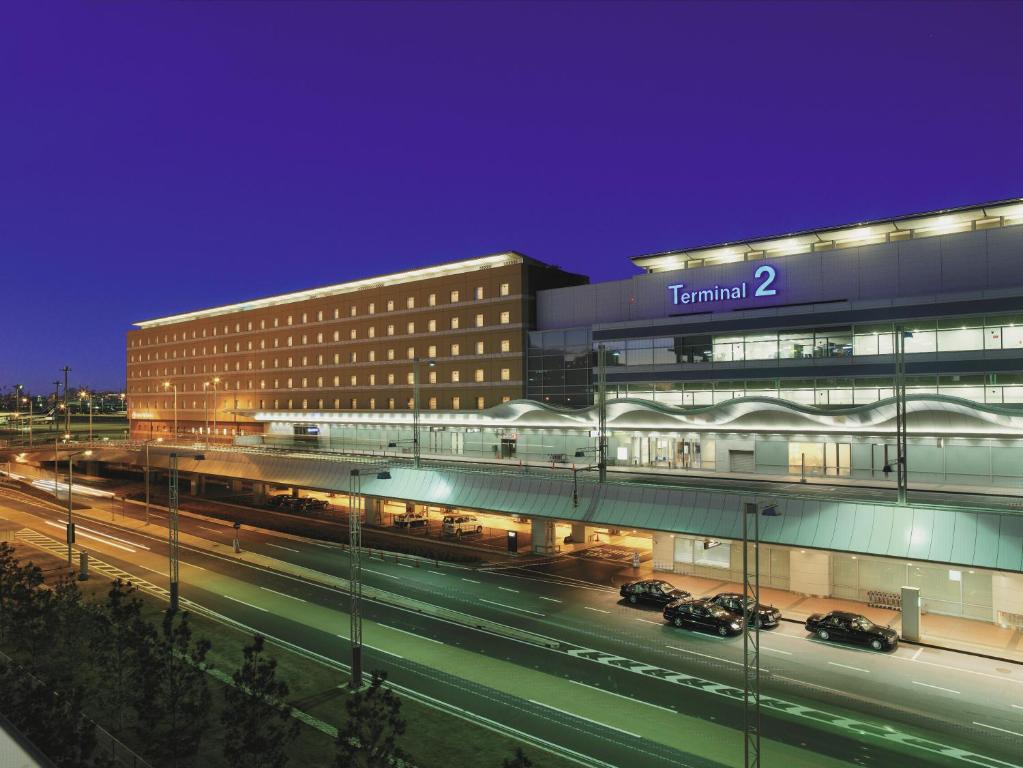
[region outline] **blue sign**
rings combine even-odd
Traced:
[[[764,264],[757,268],[751,281],[743,281],[737,284],[726,286],[715,285],[711,287],[699,288],[692,288],[683,283],[668,285],[668,290],[672,292],[672,304],[677,305],[690,305],[768,297],[777,295],[778,291],[772,286],[777,277],[777,270],[773,265]]]

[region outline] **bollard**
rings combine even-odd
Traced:
[[[78,579],[83,581],[88,579],[88,553],[84,551],[80,551],[80,565]]]
[[[233,540],[233,551],[237,554],[241,552],[239,539],[236,536]]]

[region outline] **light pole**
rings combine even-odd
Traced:
[[[14,384],[14,424],[18,425],[20,418],[20,404],[22,401],[22,393],[25,386],[21,384]]]
[[[27,402],[29,409],[29,417],[28,426],[30,449],[33,447],[33,399],[30,397],[23,398],[23,402]]]
[[[173,613],[177,611],[179,600],[179,536],[178,513],[178,455],[175,451],[169,454],[169,489],[168,500],[169,522],[168,533],[169,555],[169,587],[170,599],[169,612]],[[204,460],[205,456],[201,454],[195,454],[190,457],[197,461]]]
[[[350,567],[349,581],[350,617],[351,675],[350,686],[354,691],[362,688],[362,630],[361,607],[362,588],[361,569],[361,520],[358,505],[362,498],[361,483],[362,475],[359,468],[350,470],[349,496],[349,545]],[[376,470],[376,479],[389,480],[391,476],[387,468]]]
[[[59,390],[60,384],[59,380],[54,381],[55,391],[53,405],[53,415],[51,423],[51,427],[53,431],[57,431],[57,416],[59,400]]]
[[[598,394],[597,398],[598,420],[598,458],[599,480],[602,484],[607,481],[607,432],[606,428],[607,408],[606,361],[606,349],[604,344],[598,344]]]
[[[80,399],[87,399],[89,410],[89,441],[90,447],[93,443],[93,396],[91,391],[83,390],[79,393]]]
[[[744,764],[746,768],[760,768],[760,737],[761,725],[760,702],[760,666],[759,662],[760,638],[759,599],[759,516],[776,517],[781,515],[774,504],[758,509],[757,503],[743,503],[742,522],[743,544],[743,653],[744,681]],[[754,517],[754,566],[752,583],[748,562],[749,516]]]
[[[64,395],[63,406],[65,413],[65,433],[70,435],[70,412],[67,401],[68,395],[68,374],[72,368],[65,366],[62,370],[64,374]]]
[[[430,367],[434,367],[436,363],[417,357],[413,357],[413,384],[414,388],[413,407],[413,445],[414,465],[416,469],[420,468],[420,380],[419,371],[421,362],[427,362]]]
[[[895,374],[896,419],[897,437],[897,466],[898,504],[903,505],[907,503],[908,484],[907,463],[906,373],[905,368],[905,339],[913,334],[907,333],[902,325],[895,325],[894,330]]]
[[[178,404],[177,393],[178,391],[176,383],[168,381],[163,384],[164,390],[173,389],[173,402],[174,424],[174,429],[173,431],[175,441],[178,435]]]
[[[212,381],[213,395],[213,434],[216,435],[217,423],[217,386],[220,382],[219,377],[214,377]]]
[[[211,383],[207,381],[203,382],[204,404],[204,420],[206,440],[207,446],[209,442],[209,424],[208,401],[208,390]]]
[[[68,560],[69,566],[72,562],[72,545],[75,539],[73,517],[72,489],[73,485],[73,458],[78,455],[91,455],[92,450],[84,450],[82,451],[73,452],[68,455],[68,472],[67,527],[66,529]]]

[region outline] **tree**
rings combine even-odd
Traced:
[[[210,725],[209,714],[211,699],[206,672],[209,666],[205,660],[211,645],[206,639],[193,641],[189,612],[166,612],[161,631],[140,647],[141,656],[136,671],[134,708],[138,715],[137,730],[151,747],[151,753],[159,756],[175,767],[196,754],[203,736]]]
[[[32,563],[23,565],[16,559],[14,547],[6,542],[0,542],[0,640],[4,639],[9,626],[20,625],[35,606],[36,593],[43,582],[42,571]]]
[[[534,764],[525,754],[521,747],[517,747],[514,755],[512,758],[503,760],[503,768],[534,768]]]
[[[390,688],[382,687],[387,673],[374,671],[369,689],[352,694],[346,702],[347,719],[339,730],[336,742],[335,768],[391,768],[396,761],[408,759],[406,753],[396,745],[397,738],[405,732],[406,722],[400,717],[401,701]]]
[[[255,634],[252,643],[244,648],[242,666],[232,674],[234,685],[225,689],[225,707],[221,719],[225,728],[223,754],[229,765],[238,768],[281,768],[288,763],[287,747],[297,738],[300,726],[299,722],[291,717],[291,708],[285,700],[289,692],[287,684],[276,679],[277,660],[263,656],[264,638]]]
[[[98,703],[107,711],[107,722],[112,723],[115,730],[122,731],[133,700],[133,681],[138,678],[144,653],[142,649],[154,640],[154,628],[142,617],[143,601],[137,596],[138,588],[117,578],[110,586],[105,604],[93,606],[94,621],[98,629],[93,635],[90,655],[96,667],[106,672],[97,680],[96,691]]]

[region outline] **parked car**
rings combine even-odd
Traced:
[[[633,605],[642,602],[664,607],[669,603],[678,600],[687,600],[691,598],[691,594],[675,587],[666,581],[649,579],[623,584],[620,589],[620,595]]]
[[[710,601],[701,599],[692,601],[681,600],[673,601],[666,606],[663,612],[664,619],[680,628],[686,628],[716,633],[722,637],[739,634],[743,628],[743,620],[740,614],[733,613]]]
[[[420,527],[427,526],[429,522],[429,518],[426,512],[422,511],[411,511],[395,515],[392,521],[393,527],[403,528]]]
[[[291,498],[290,494],[280,494],[271,496],[267,500],[267,504],[272,507],[276,508],[286,506]]]
[[[308,497],[304,499],[304,508],[309,509],[314,509],[319,510],[326,509],[328,505],[327,501],[323,499],[312,497]]]
[[[451,515],[443,517],[442,528],[443,534],[451,536],[461,536],[469,534],[482,534],[483,527],[475,516],[468,515]]]
[[[898,646],[898,634],[893,628],[878,626],[862,615],[841,611],[833,611],[826,614],[813,614],[806,619],[805,625],[806,631],[814,633],[820,640],[854,643],[868,646],[877,651],[892,650]]]
[[[781,616],[780,611],[772,605],[752,604],[746,618],[747,622],[752,620],[755,613],[761,628],[773,628],[778,626]],[[743,595],[738,593],[720,593],[709,599],[714,603],[733,613],[743,615]]]

